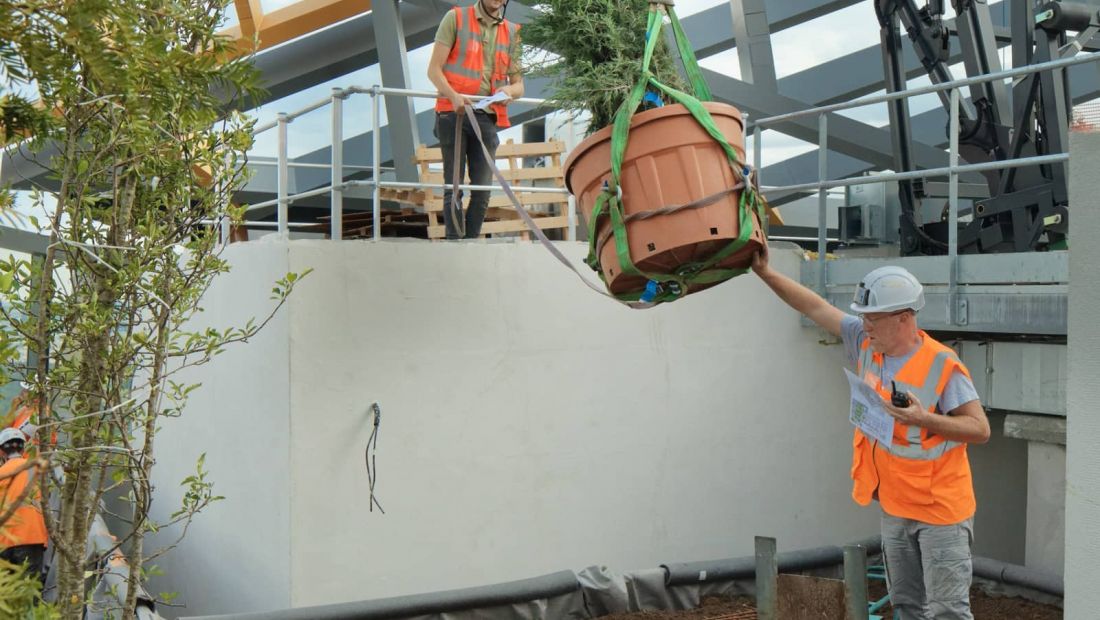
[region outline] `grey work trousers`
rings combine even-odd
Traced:
[[[882,540],[891,604],[899,620],[972,620],[969,601],[969,592],[972,580],[972,566],[973,518],[954,525],[932,525],[909,519],[899,518],[883,513],[881,521]]]

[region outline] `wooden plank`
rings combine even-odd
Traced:
[[[529,167],[512,169],[507,168],[501,169],[502,176],[511,183],[518,181],[554,181],[556,186],[564,185],[564,177],[560,167]],[[432,169],[421,173],[421,182],[443,184],[442,170]],[[427,190],[437,192],[443,190]],[[495,177],[493,184],[496,184]]]
[[[529,229],[522,220],[486,222],[481,227],[481,234],[489,234],[509,232],[521,232]],[[536,225],[541,229],[567,228],[569,224],[567,216],[546,217],[534,218]],[[445,226],[428,226],[428,237],[434,239],[444,238],[445,234]]]
[[[547,204],[567,204],[568,198],[567,194],[550,193],[537,193],[525,194],[517,194],[520,198],[522,205],[526,208],[529,206]],[[427,212],[432,213],[436,213],[442,211],[444,207],[442,197],[430,197],[425,202],[424,207]],[[505,195],[490,196],[489,207],[511,207],[513,202]]]
[[[547,142],[527,143],[504,143],[497,148],[496,159],[506,159],[510,157],[538,157],[564,153],[565,149],[564,142],[553,140]],[[415,157],[418,163],[442,163],[442,152],[440,147],[425,147],[417,150]]]

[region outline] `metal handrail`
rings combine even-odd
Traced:
[[[343,191],[356,187],[369,187],[373,189],[372,204],[372,238],[380,239],[381,205],[380,189],[448,189],[445,185],[413,182],[381,181],[380,173],[394,168],[380,166],[380,109],[378,98],[381,94],[420,98],[439,98],[437,92],[383,87],[378,85],[367,88],[359,86],[333,89],[329,97],[315,101],[293,112],[277,114],[277,120],[254,127],[253,136],[274,128],[278,130],[278,152],[274,161],[255,161],[255,165],[277,167],[277,198],[249,205],[244,212],[277,206],[276,228],[283,237],[289,236],[288,213],[290,204],[300,200],[326,194],[331,195],[330,216],[331,238],[339,240],[342,234]],[[287,128],[290,123],[308,113],[327,106],[332,105],[332,164],[289,162],[287,142]],[[368,166],[356,166],[343,164],[342,100],[356,94],[366,94],[372,98],[372,164]],[[294,194],[288,192],[290,168],[324,168],[332,171],[330,185]],[[512,186],[513,191],[520,193],[550,193],[569,194],[565,188],[523,186]],[[349,170],[370,170],[372,179],[366,180],[342,181],[342,171]],[[570,225],[569,239],[575,238],[575,206],[571,196],[567,204]],[[495,185],[459,185],[459,189],[499,191],[504,187]],[[533,98],[517,98],[511,102],[524,104],[543,105],[546,100]],[[470,100],[479,101],[488,96],[470,96]],[[223,226],[222,237],[224,242],[228,234],[227,227]]]
[[[949,176],[948,248],[949,264],[948,320],[953,324],[959,324],[960,314],[957,305],[958,263],[958,178],[962,173],[1004,169],[1029,165],[1060,164],[1069,160],[1069,153],[1062,153],[975,164],[959,165],[958,135],[960,127],[959,109],[962,103],[961,87],[1059,69],[1100,60],[1099,51],[1032,65],[910,89],[756,119],[752,126],[754,142],[754,164],[759,172],[761,165],[762,139],[761,127],[815,115],[818,120],[818,182],[782,186],[760,185],[764,191],[798,192],[817,189],[818,193],[818,233],[817,284],[818,293],[825,295],[827,283],[826,254],[827,249],[826,228],[826,193],[828,189],[869,183],[866,177],[831,180],[827,178],[827,121],[829,113],[937,92],[949,91],[949,166],[913,171],[876,174],[873,183]]]

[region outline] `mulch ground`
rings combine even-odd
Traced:
[[[649,611],[603,616],[602,620],[654,620],[677,619],[704,620],[753,620],[757,618],[754,601],[746,596],[730,599],[713,597],[705,599],[700,607],[692,610],[676,611]],[[1061,620],[1064,614],[1060,608],[1013,597],[992,597],[976,587],[971,590],[971,607],[975,620]],[[884,586],[872,581],[869,594],[872,599],[880,598],[885,595]],[[877,613],[884,618],[891,618],[892,610],[889,606]]]

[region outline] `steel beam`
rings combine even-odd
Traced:
[[[765,0],[730,0],[734,40],[738,47],[738,57],[741,73],[741,79],[758,87],[775,91],[777,84]]]
[[[894,162],[891,143],[891,133],[888,128],[878,128],[836,113],[828,114],[829,149],[854,157],[882,168],[891,168]],[[741,80],[714,71],[703,69],[703,73],[716,99],[728,102],[754,117],[773,116],[807,109],[809,104],[758,88]],[[817,143],[817,120],[813,116],[775,124],[766,127],[812,143]],[[917,143],[913,145],[914,160],[920,167],[932,167],[943,166],[946,162],[944,151]],[[769,184],[775,184],[775,179],[765,174],[765,178]]]
[[[384,87],[406,89],[411,87],[403,26],[398,10],[398,0],[376,0],[373,4],[373,27],[378,49],[382,83]],[[412,98],[390,95],[385,97],[385,104],[392,145],[392,155],[398,181],[414,182],[420,180],[414,159],[416,146],[420,142]]]

